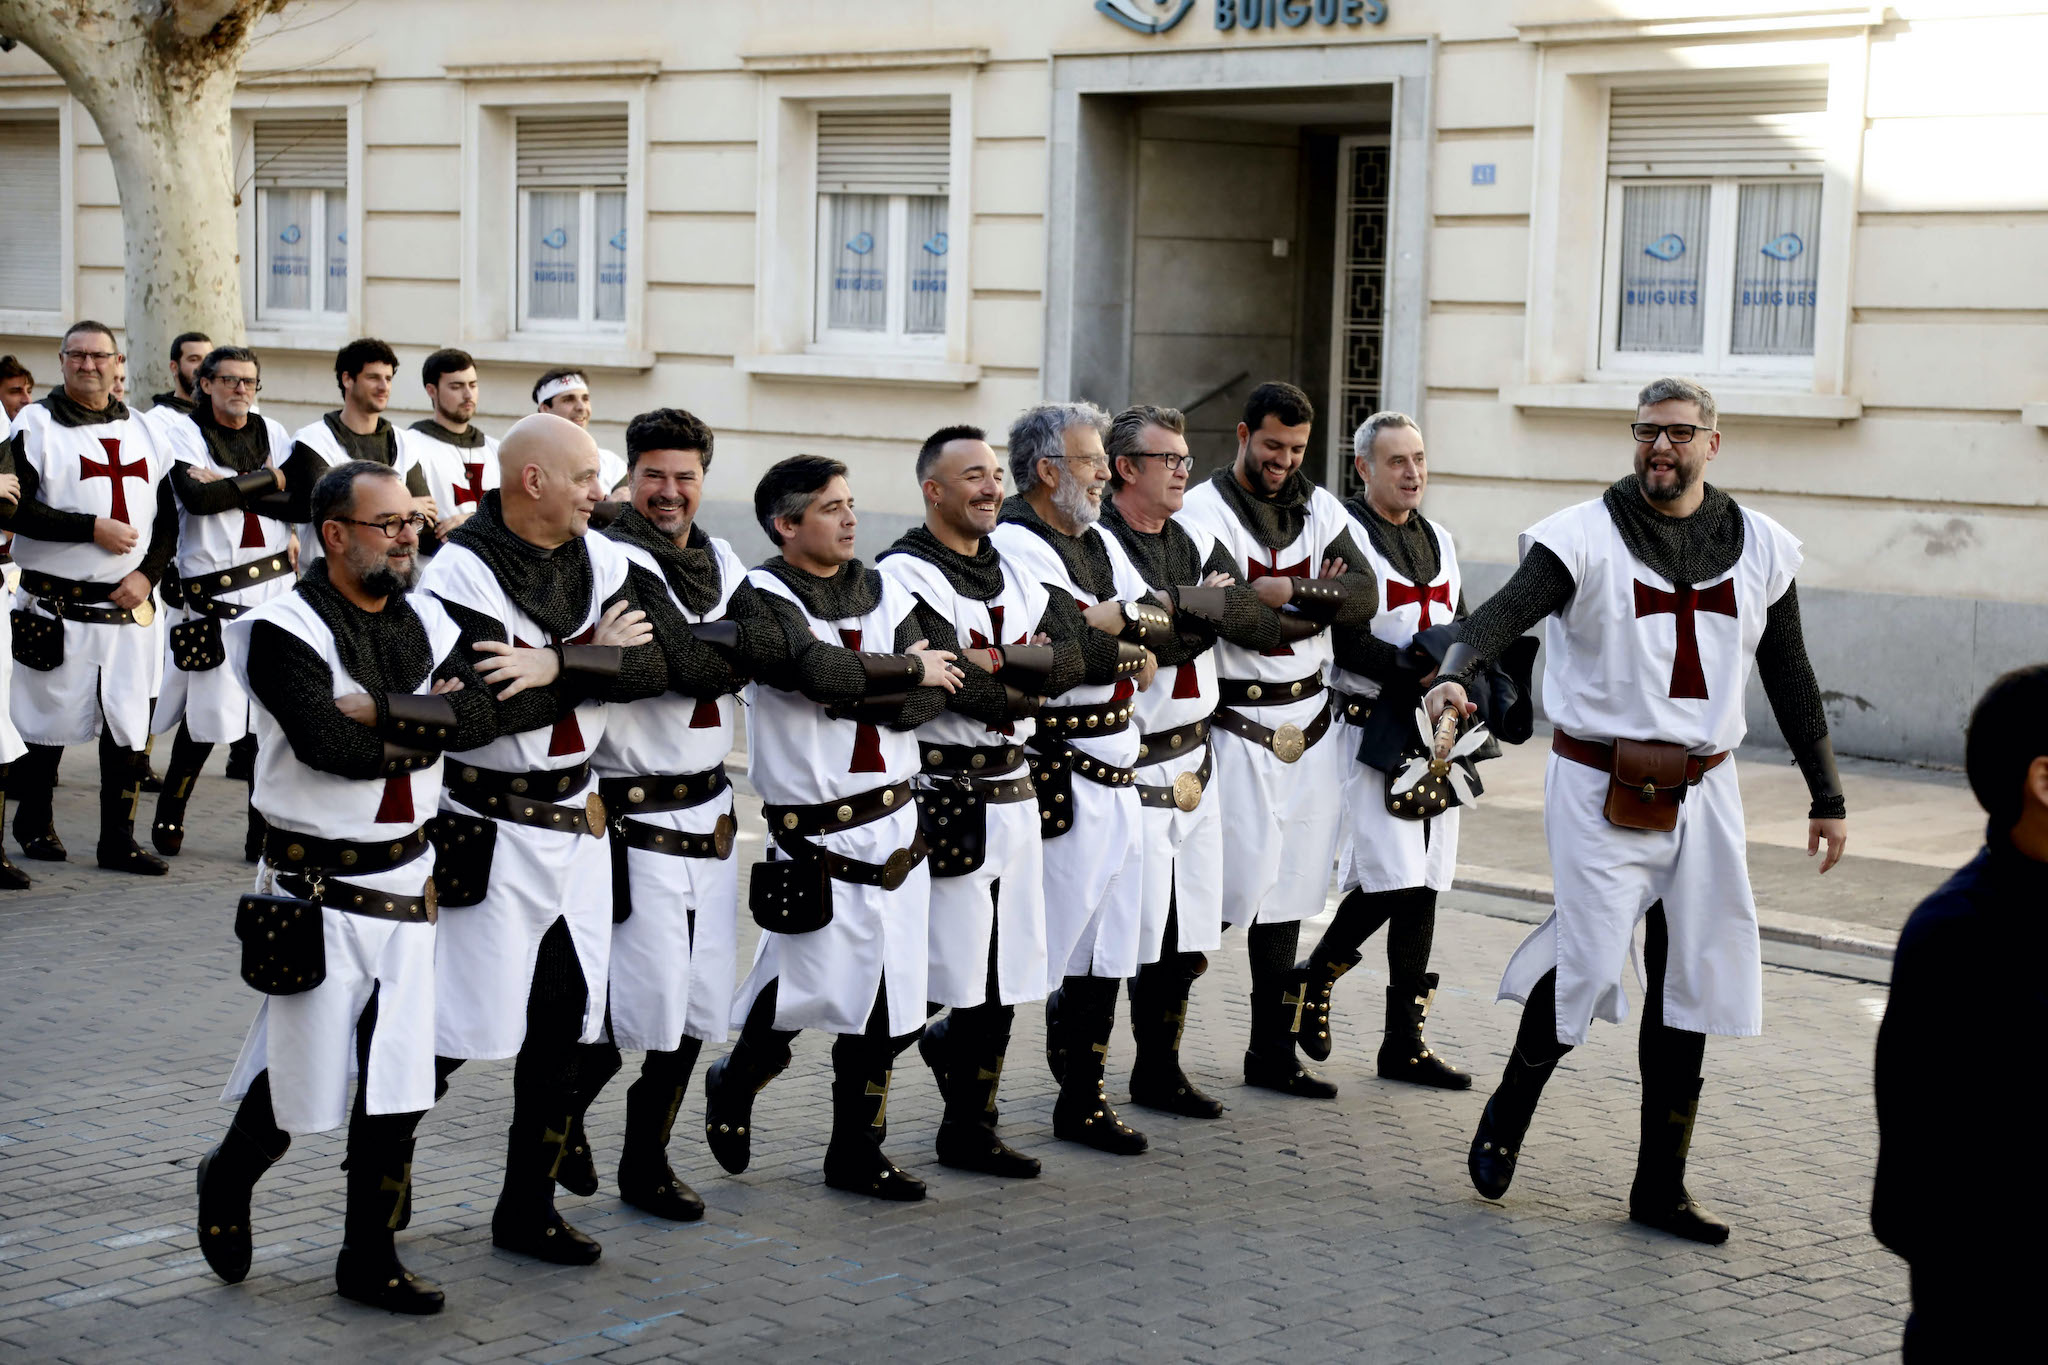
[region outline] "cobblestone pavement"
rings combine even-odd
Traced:
[[[1047,1162],[1043,1179],[1008,1184],[940,1169],[929,1155],[938,1106],[929,1074],[907,1053],[890,1106],[890,1152],[932,1187],[923,1205],[880,1205],[825,1189],[817,1166],[828,1124],[826,1040],[805,1035],[793,1068],[762,1095],[754,1169],[726,1178],[702,1149],[694,1083],[672,1150],[710,1207],[701,1224],[667,1226],[600,1194],[561,1206],[605,1247],[597,1268],[558,1270],[493,1251],[488,1234],[509,1105],[510,1064],[472,1064],[421,1128],[416,1215],[400,1246],[410,1266],[445,1283],[451,1307],[438,1319],[398,1320],[333,1297],[330,1276],[341,1227],[340,1134],[301,1139],[257,1191],[255,1269],[241,1286],[223,1286],[206,1270],[192,1228],[194,1166],[229,1117],[215,1099],[257,1000],[236,978],[231,903],[241,887],[239,788],[203,783],[187,853],[166,882],[124,878],[89,868],[91,762],[76,751],[59,807],[72,864],[30,864],[38,888],[0,903],[0,1360],[650,1360],[711,1354],[733,1361],[1463,1361],[1865,1359],[1894,1353],[1907,1295],[1904,1268],[1870,1239],[1866,1204],[1875,1148],[1868,1065],[1884,988],[1837,976],[1767,968],[1767,1037],[1712,1043],[1691,1188],[1737,1226],[1727,1247],[1704,1249],[1636,1229],[1624,1217],[1635,1130],[1634,1034],[1603,1026],[1562,1068],[1532,1129],[1520,1178],[1502,1206],[1478,1200],[1464,1175],[1463,1150],[1513,1031],[1515,1011],[1490,1003],[1495,974],[1525,927],[1466,909],[1441,916],[1436,963],[1446,982],[1430,1027],[1437,1048],[1481,1075],[1475,1091],[1449,1095],[1379,1082],[1372,1074],[1385,972],[1377,947],[1339,989],[1336,1103],[1287,1100],[1235,1084],[1245,1022],[1243,951],[1230,941],[1198,988],[1186,1041],[1192,1071],[1230,1107],[1219,1123],[1125,1111],[1154,1141],[1150,1155],[1121,1161],[1053,1141],[1039,1014],[1022,1010],[1004,1094],[1003,1134]],[[623,1079],[594,1106],[590,1123],[608,1185],[622,1124]],[[1112,1045],[1113,1087],[1129,1065],[1127,1033]]]

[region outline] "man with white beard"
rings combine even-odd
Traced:
[[[1140,740],[1131,725],[1135,693],[1150,686],[1158,665],[1142,641],[1172,629],[1171,611],[1159,603],[1121,546],[1097,525],[1110,470],[1102,441],[1110,418],[1092,403],[1045,403],[1026,410],[1008,432],[1011,473],[1019,493],[1007,501],[992,540],[1011,570],[1076,603],[1093,631],[1082,632],[1085,678],[1041,707],[1030,745],[1043,834],[1048,948],[1047,1056],[1060,1091],[1054,1112],[1054,1136],[1116,1155],[1137,1155],[1149,1146],[1144,1135],[1122,1121],[1103,1090],[1120,981],[1136,973],[1141,953],[1143,845],[1134,766]]]

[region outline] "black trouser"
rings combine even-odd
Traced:
[[[1669,947],[1665,915],[1661,901],[1653,904],[1647,916],[1645,954],[1649,978],[1638,1041],[1639,1069],[1646,1089],[1668,1089],[1697,1080],[1702,1074],[1705,1034],[1667,1026],[1663,1021],[1663,999]],[[1532,1065],[1553,1064],[1572,1049],[1572,1045],[1559,1042],[1556,1035],[1555,969],[1543,975],[1531,992],[1518,1029],[1515,1050],[1522,1062]]]
[[[1249,1050],[1264,1057],[1291,1057],[1294,1051],[1293,1016],[1282,1004],[1294,974],[1299,943],[1300,921],[1272,923],[1256,922],[1247,929],[1246,944],[1251,977],[1252,1012]]]
[[[1384,925],[1387,929],[1386,949],[1390,978],[1398,982],[1419,978],[1427,971],[1433,942],[1437,892],[1427,886],[1369,893],[1357,887],[1345,895],[1312,955],[1311,962],[1346,961],[1357,955],[1365,942]]]

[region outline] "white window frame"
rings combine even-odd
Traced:
[[[241,200],[237,215],[246,344],[263,350],[330,352],[363,331],[364,263],[364,146],[362,100],[369,73],[344,73],[346,80],[318,83],[310,73],[276,77],[246,74],[234,97],[231,128],[235,181]],[[347,276],[344,312],[313,311],[264,314],[261,310],[261,192],[255,186],[254,125],[268,116],[298,118],[320,115],[345,119],[347,128],[346,183]]]
[[[76,313],[76,199],[75,168],[77,160],[76,119],[83,114],[56,78],[11,78],[8,89],[0,90],[0,109],[15,117],[25,116],[38,120],[54,118],[58,126],[58,194],[59,272],[58,305],[55,310],[0,308],[0,332],[16,336],[60,337]],[[45,361],[43,368],[54,369],[54,362]]]
[[[908,239],[908,201],[915,196],[900,193],[883,196],[888,200],[887,228],[889,252],[884,329],[876,331],[830,327],[828,302],[832,278],[834,246],[830,218],[824,203],[832,191],[815,195],[815,289],[812,305],[815,353],[877,354],[943,358],[947,341],[945,333],[906,333],[913,244]],[[950,224],[952,203],[948,189],[948,218]],[[950,257],[952,239],[949,226],[947,253]],[[948,270],[949,314],[951,281]]]
[[[1607,197],[1601,317],[1599,378],[1619,380],[1654,376],[1678,371],[1706,379],[1727,375],[1797,381],[1812,378],[1814,355],[1734,355],[1730,351],[1740,191],[1744,186],[1778,184],[1822,184],[1822,220],[1827,212],[1825,184],[1817,175],[1610,177]],[[1623,351],[1618,348],[1621,302],[1621,279],[1629,263],[1621,258],[1621,243],[1624,188],[1637,186],[1670,187],[1709,186],[1707,263],[1701,287],[1704,301],[1702,350],[1694,352]]]
[[[595,201],[598,193],[627,193],[630,208],[631,185],[626,187],[550,186],[545,192],[573,192],[579,195],[578,232],[578,319],[533,318],[530,314],[530,200],[534,188],[519,188],[516,203],[515,289],[517,297],[518,335],[554,334],[572,336],[624,336],[626,320],[598,320],[595,314],[599,267]],[[629,253],[633,234],[629,223],[627,230],[629,254],[625,292],[630,302],[634,283]]]
[[[279,188],[305,189],[313,192],[313,233],[324,249],[319,263],[325,268],[324,244],[330,225],[327,221],[327,195],[338,189],[344,196],[344,230],[353,201],[346,186],[303,186],[287,187],[253,186],[251,192],[255,199],[257,256],[255,276],[256,292],[247,309],[255,325],[268,328],[337,329],[346,330],[348,316],[346,284],[344,288],[344,307],[338,311],[325,308],[291,309],[272,307],[267,304],[271,234],[268,203],[271,190]],[[354,234],[350,231],[345,255],[349,284],[354,284]],[[310,283],[309,296],[326,299],[326,282],[324,274]]]

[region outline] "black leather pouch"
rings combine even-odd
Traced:
[[[804,934],[823,928],[832,921],[833,888],[824,857],[807,858],[781,858],[752,865],[748,903],[756,924],[762,929],[784,934]]]
[[[936,786],[917,792],[919,824],[930,852],[933,876],[956,876],[972,873],[984,865],[986,854],[987,825],[986,802],[970,782],[939,779]]]
[[[1051,839],[1068,833],[1073,826],[1073,750],[1063,750],[1049,754],[1033,750],[1028,757],[1041,814],[1040,831],[1042,839]]]
[[[172,657],[179,669],[186,672],[203,672],[218,669],[226,660],[220,621],[213,616],[199,616],[170,627],[169,635]]]
[[[309,991],[321,984],[325,977],[323,917],[321,907],[312,901],[286,896],[252,894],[243,894],[237,905],[235,932],[242,945],[242,979],[259,991],[272,995],[289,995]]]
[[[63,621],[23,609],[14,609],[11,613],[13,658],[24,667],[39,671],[52,671],[62,664],[64,656]]]
[[[445,812],[430,819],[425,826],[435,849],[434,881],[439,905],[441,909],[469,907],[478,904],[487,892],[497,836],[496,823],[486,818]]]

